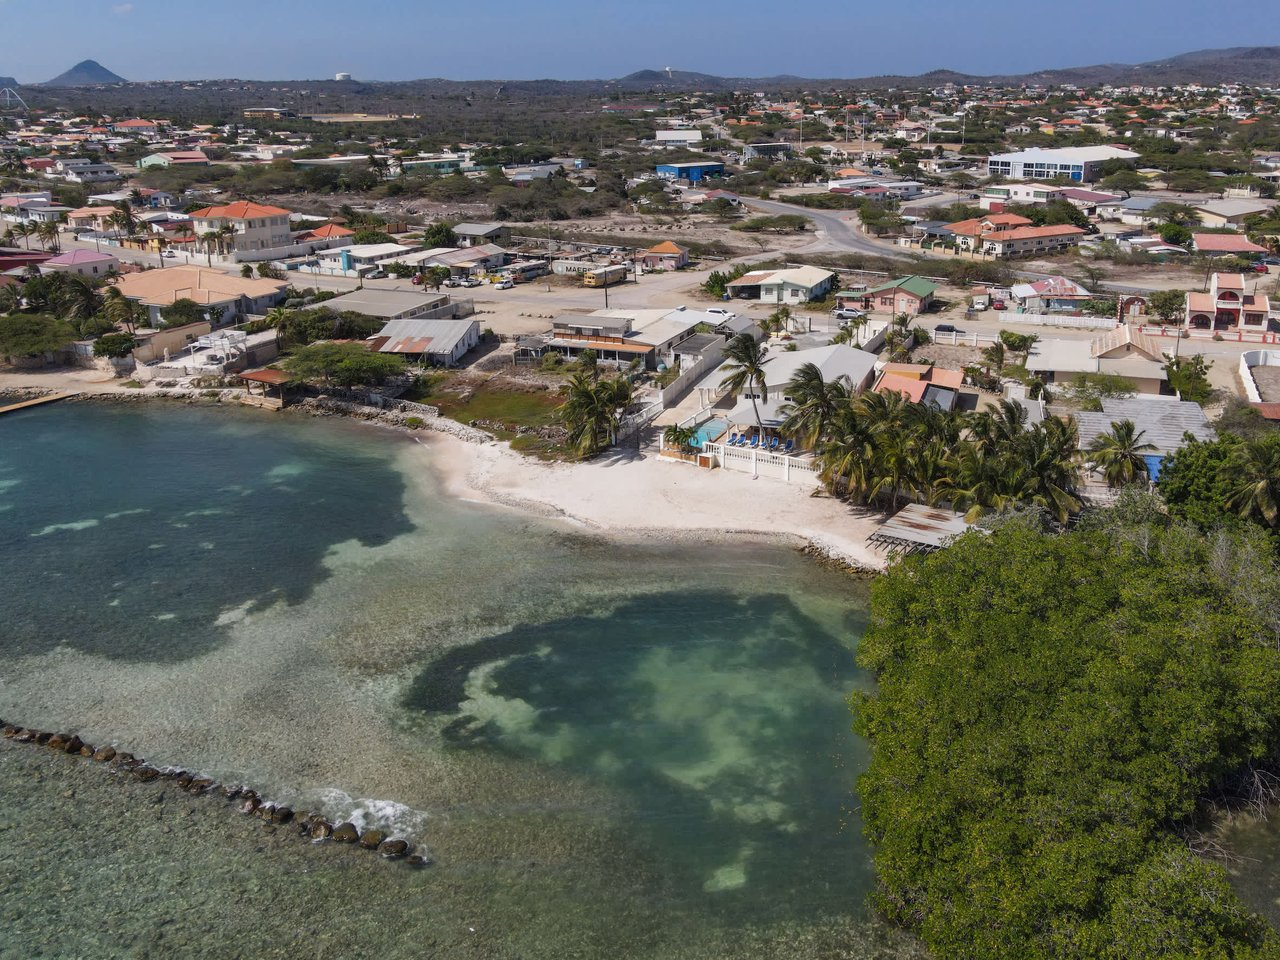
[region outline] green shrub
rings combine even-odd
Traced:
[[[426,424],[422,417],[412,416],[405,419],[404,424],[409,430],[417,430],[422,428]]]

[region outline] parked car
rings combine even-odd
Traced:
[[[384,270],[376,269],[366,275],[366,279],[382,279],[387,278],[387,274]]]
[[[464,282],[462,279],[455,277],[450,277],[444,281],[443,286],[451,288],[456,288],[464,286]]]
[[[940,323],[934,329],[934,333],[960,334],[965,332],[957,328],[953,324],[947,323]]]
[[[839,320],[850,320],[859,319],[866,315],[863,311],[851,308],[837,308],[832,313],[833,317]]]
[[[1251,269],[1255,272],[1260,273],[1266,273],[1270,270],[1267,261],[1260,261],[1251,265]]]
[[[1280,257],[1271,256],[1262,258],[1257,262],[1271,266],[1280,266]]]
[[[991,305],[991,309],[997,311],[1002,311],[1008,308],[1003,300],[994,300]]]
[[[167,249],[160,251],[160,256],[163,258],[176,258],[177,255],[174,251]]]
[[[458,285],[467,288],[473,288],[483,286],[482,281],[473,277],[468,277],[458,281]]]
[[[495,289],[509,289],[515,286],[511,279],[504,279],[494,284]]]

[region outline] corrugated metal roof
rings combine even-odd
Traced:
[[[1155,446],[1155,454],[1173,453],[1185,444],[1184,435],[1189,433],[1197,440],[1214,440],[1216,433],[1198,404],[1166,397],[1131,397],[1102,400],[1103,412],[1079,412],[1074,415],[1078,424],[1080,449],[1086,449],[1097,436],[1110,430],[1113,423],[1129,419],[1142,434],[1141,441]]]
[[[868,542],[900,547],[909,550],[933,550],[942,547],[948,539],[962,535],[973,527],[964,519],[963,514],[918,504],[910,504],[892,517],[868,538]]]

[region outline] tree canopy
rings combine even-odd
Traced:
[[[50,317],[34,314],[14,314],[0,317],[0,356],[15,358],[40,356],[66,347],[74,339],[75,333],[70,323]]]
[[[915,930],[937,957],[973,959],[1275,957],[1280,944],[1275,932],[1236,900],[1221,866],[1196,857],[1190,821],[1210,791],[1233,792],[1240,772],[1272,755],[1280,725],[1280,570],[1267,546],[1251,536],[1161,525],[1153,509],[1150,524],[1104,520],[1063,535],[1048,536],[1024,517],[1004,522],[988,534],[970,532],[944,551],[900,561],[872,586],[872,626],[860,644],[859,662],[877,675],[877,690],[853,698],[856,728],[871,741],[871,763],[858,783],[866,833],[875,846],[878,908],[891,919]]]
[[[395,355],[370,352],[363,344],[323,342],[300,347],[284,360],[282,365],[296,381],[320,380],[337,383],[344,386],[375,385],[383,383],[390,377],[403,372],[405,365],[403,359]]]

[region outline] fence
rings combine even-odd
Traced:
[[[1214,330],[1189,328],[1182,331],[1190,339],[1215,340],[1234,342],[1245,342],[1265,344],[1280,344],[1280,334],[1257,331],[1225,330]],[[1180,328],[1178,326],[1144,325],[1139,328],[1143,334],[1164,337],[1178,337]]]
[[[664,408],[660,399],[650,402],[635,412],[623,418],[618,428],[616,445],[620,445],[650,425],[662,412]]]
[[[1262,398],[1251,368],[1259,366],[1269,366],[1280,367],[1280,351],[1257,350],[1243,352],[1240,361],[1239,373],[1248,399],[1254,403],[1262,402]]]
[[[817,486],[820,482],[819,467],[813,458],[766,452],[757,449],[729,447],[719,443],[705,443],[702,452],[712,456],[721,468],[731,471],[750,474],[754,477],[764,477],[807,486]]]
[[[940,333],[935,331],[932,338],[934,343],[946,345],[966,345],[976,347],[982,344],[992,344],[998,341],[998,336],[978,333],[962,333],[958,331],[949,333]]]
[[[1118,325],[1116,318],[1054,315],[1050,314],[1013,312],[1004,314],[1001,318],[1002,322],[1021,323],[1044,326],[1084,329],[1115,329]]]
[[[723,357],[723,352],[714,352],[710,354],[701,355],[696,362],[683,369],[677,377],[658,391],[658,398],[664,409],[670,408],[679,402],[695,382],[709,371],[719,366]]]

